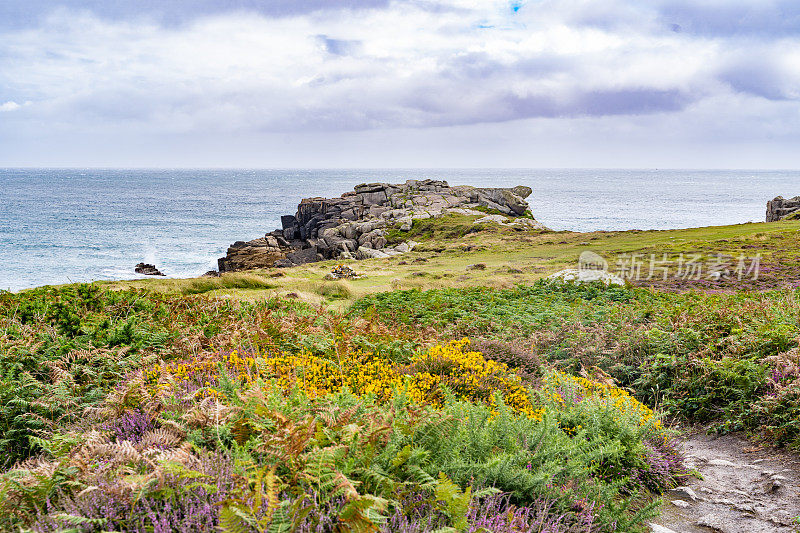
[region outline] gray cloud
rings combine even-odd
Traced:
[[[654,32],[671,32],[708,37],[752,37],[768,39],[800,35],[800,4],[795,0],[657,0],[653,2],[644,2],[633,0],[609,0],[601,2],[594,2],[579,0],[544,0],[536,3],[528,3],[524,8],[539,14],[557,13],[561,19],[575,25],[582,25],[610,30],[648,27]]]
[[[329,54],[340,56],[344,56],[354,54],[359,52],[362,44],[361,41],[356,40],[338,39],[331,38],[325,35],[317,35],[317,40]]]
[[[720,72],[719,79],[729,84],[736,91],[750,94],[772,100],[786,100],[797,99],[797,95],[793,97],[788,93],[784,84],[785,80],[785,74],[780,67],[767,58],[746,58],[734,65],[724,69]]]
[[[77,10],[90,12],[100,17],[117,20],[145,19],[169,25],[181,24],[190,22],[198,17],[241,11],[251,12],[276,17],[300,15],[317,11],[348,9],[363,9],[384,8],[388,6],[390,0],[229,0],[223,2],[218,0],[41,0],[4,0],[0,5],[0,28],[16,28],[37,26],[54,11],[61,9]]]
[[[679,111],[687,106],[691,101],[691,97],[676,90],[664,91],[641,89],[628,89],[619,91],[603,90],[576,94],[569,98],[557,98],[552,95],[538,94],[523,96],[511,93],[498,93],[484,99],[480,105],[468,107],[455,114],[444,105],[444,100],[440,100],[435,104],[428,100],[417,100],[413,105],[433,122],[427,125],[445,126],[456,124],[495,123],[535,118],[555,119],[560,118],[597,117],[623,115],[637,115]],[[433,118],[439,115],[438,121]]]
[[[696,98],[677,89],[663,90],[630,88],[625,90],[613,91],[608,90],[591,92],[583,95],[579,98],[575,108],[576,112],[582,110],[582,115],[595,116],[662,113],[682,110]]]
[[[669,0],[661,3],[659,10],[659,18],[664,25],[678,25],[683,32],[710,37],[736,37],[753,36],[769,39],[780,37],[800,35],[800,3],[794,0],[718,0],[701,2],[694,0]]]

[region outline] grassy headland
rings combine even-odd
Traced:
[[[606,257],[613,271],[615,258],[636,254],[643,263],[641,280],[631,282],[637,286],[683,291],[695,289],[705,291],[768,290],[800,285],[800,220],[766,224],[757,223],[676,230],[593,232],[588,233],[523,231],[491,225],[479,226],[472,224],[474,217],[451,215],[443,218],[416,221],[410,232],[397,232],[400,240],[414,239],[423,243],[412,252],[388,259],[345,262],[365,276],[361,279],[338,283],[326,282],[322,279],[338,261],[325,261],[288,269],[270,269],[228,274],[220,278],[157,279],[117,282],[98,282],[101,286],[113,289],[136,288],[175,294],[206,294],[244,299],[290,294],[310,303],[331,305],[344,310],[356,299],[368,294],[399,289],[486,286],[499,288],[531,283],[563,268],[576,268],[581,251],[589,250]],[[678,279],[672,275],[665,281],[656,274],[652,279],[645,279],[651,255],[662,258],[664,253],[673,259],[682,254],[688,259],[696,253],[709,260],[719,254],[731,256],[734,261],[743,254],[749,259],[760,253],[760,279],[731,279],[715,282],[704,279],[697,281]],[[325,289],[331,285],[342,286],[342,290]],[[486,268],[467,269],[474,264],[481,264]]]
[[[743,430],[774,445],[800,446],[800,306],[795,286],[800,279],[800,221],[663,231],[574,233],[518,231],[509,227],[475,225],[468,216],[420,221],[392,238],[423,241],[413,252],[389,259],[352,262],[361,280],[324,281],[334,262],[186,280],[160,279],[45,288],[0,296],[0,457],[6,458],[0,485],[0,529],[99,531],[173,531],[219,527],[226,531],[480,531],[638,531],[653,512],[657,497],[687,474],[660,418],[710,425],[716,431]],[[643,277],[624,287],[558,285],[540,279],[557,270],[574,267],[585,249],[608,258],[639,256],[760,256],[760,278],[731,275],[717,279]]]

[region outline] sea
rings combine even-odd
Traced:
[[[233,241],[254,239],[280,226],[280,215],[293,214],[302,197],[336,197],[363,182],[402,182],[408,179],[443,179],[450,183],[489,187],[529,186],[534,192],[528,199],[535,218],[552,229],[578,231],[682,228],[764,221],[766,202],[778,195],[789,197],[800,194],[800,171],[709,170],[511,169],[367,169],[340,170],[220,169],[0,169],[0,289],[14,291],[47,284],[140,278],[133,270],[138,262],[154,263],[168,278],[195,277],[216,267],[216,261]]]

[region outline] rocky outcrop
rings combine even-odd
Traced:
[[[484,215],[473,208],[483,207],[513,218],[521,217],[518,222],[530,228],[544,228],[530,216],[526,199],[533,191],[524,185],[512,188],[479,188],[468,186],[449,186],[446,181],[430,180],[409,180],[403,184],[373,183],[362,184],[338,198],[306,198],[301,201],[295,215],[281,216],[281,228],[253,241],[235,243],[229,248],[226,256],[218,260],[220,272],[270,267],[288,267],[327,259],[344,258],[366,259],[387,257],[409,251],[415,243],[401,243],[390,247],[387,237],[387,229],[395,228],[405,231],[410,230],[414,220],[442,216],[450,212]]]
[[[143,263],[139,263],[134,267],[135,272],[139,274],[153,276],[164,276],[166,275],[159,271],[154,265],[150,264]]]
[[[781,196],[779,196],[774,199],[767,202],[766,217],[766,222],[774,222],[800,211],[800,195],[789,199],[785,199]]]
[[[291,248],[290,244],[281,237],[268,234],[264,237],[246,242],[237,241],[228,248],[226,257],[218,259],[219,272],[237,271],[261,268],[268,265],[272,266],[278,261],[284,259]]]

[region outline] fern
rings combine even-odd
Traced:
[[[225,533],[252,533],[254,530],[258,532],[257,523],[250,512],[235,505],[228,505],[223,507],[220,513],[219,526],[220,530]]]
[[[467,516],[472,498],[472,492],[469,486],[464,492],[440,471],[435,488],[435,495],[437,500],[440,504],[440,508],[449,519],[458,533],[463,533],[469,526]]]
[[[84,437],[73,434],[60,434],[56,433],[46,439],[31,435],[29,438],[31,444],[40,448],[56,459],[63,459],[79,444],[84,441]]]
[[[388,506],[388,501],[382,498],[366,495],[349,501],[342,509],[339,515],[339,520],[343,525],[345,530],[357,533],[368,533],[378,531],[379,525],[385,522],[386,518],[384,514]]]
[[[251,484],[253,489],[247,488],[239,497],[229,499],[224,506],[220,515],[220,526],[222,530],[232,533],[249,533],[254,530],[258,532],[277,530],[282,532],[289,522],[279,496],[282,486],[281,481],[275,473],[275,469],[264,467],[253,472],[248,481],[248,488]]]
[[[291,513],[287,511],[286,502],[282,502],[274,511],[267,532],[270,533],[287,533],[294,530],[291,518]],[[296,518],[306,517],[304,515],[297,515]],[[307,511],[311,511],[310,507]]]

